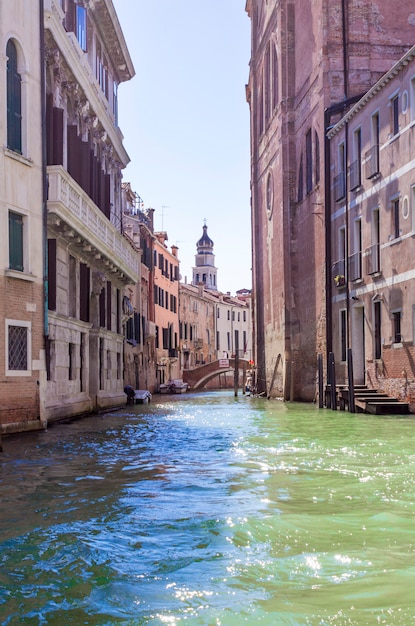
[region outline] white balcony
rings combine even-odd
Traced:
[[[91,266],[113,273],[119,281],[125,284],[134,284],[138,282],[139,276],[139,255],[132,245],[114,226],[62,166],[49,166],[47,170],[48,174],[48,226],[55,234],[62,236],[90,260]]]

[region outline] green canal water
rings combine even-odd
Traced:
[[[7,437],[0,462],[0,623],[4,625],[167,625],[171,626],[312,625],[410,625],[415,623],[415,426],[413,417],[377,417],[319,410],[313,405],[286,404],[224,392],[153,397],[153,403],[55,426],[45,432]]]

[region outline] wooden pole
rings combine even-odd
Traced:
[[[335,364],[334,353],[330,352],[329,356],[330,378],[331,391],[330,395],[331,399],[331,409],[337,411],[336,387]]]
[[[234,373],[234,396],[236,397],[238,394],[238,388],[239,366],[239,331],[235,330],[235,355],[234,364],[235,368]]]
[[[318,355],[318,392],[319,404],[319,408],[323,408],[324,404],[323,399],[323,356],[320,352]]]
[[[348,390],[349,408],[349,412],[354,413],[356,412],[355,404],[354,385],[353,361],[352,353],[352,349],[348,347],[347,352],[348,379]]]

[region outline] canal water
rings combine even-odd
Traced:
[[[48,431],[5,438],[0,463],[0,621],[2,625],[125,625],[214,626],[269,625],[408,625],[415,623],[415,420],[411,417],[377,417],[319,410],[313,405],[286,404],[222,392],[153,397],[153,403],[51,427]]]

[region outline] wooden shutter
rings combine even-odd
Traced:
[[[107,304],[106,309],[107,329],[111,331],[112,329],[112,285],[110,281],[107,281],[107,285],[106,302]]]
[[[10,268],[19,271],[24,271],[23,260],[23,216],[9,211],[9,264]]]
[[[80,263],[80,318],[82,321],[89,322],[90,308],[89,309],[90,297],[90,270],[88,266],[84,263]]]
[[[56,295],[57,291],[56,270],[56,239],[48,239],[48,309],[56,312]]]

